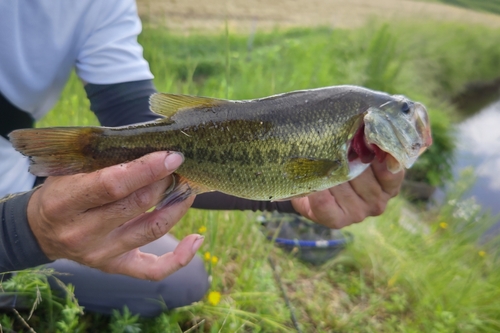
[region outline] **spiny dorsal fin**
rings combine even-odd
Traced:
[[[175,115],[178,111],[182,111],[183,109],[206,108],[217,106],[227,103],[231,103],[234,101],[204,97],[176,94],[156,93],[150,96],[150,107],[152,111],[165,117],[170,118]]]

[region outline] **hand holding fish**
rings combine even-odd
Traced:
[[[295,210],[304,216],[316,222],[331,228],[340,228],[363,221],[367,216],[377,216],[383,213],[387,204],[390,199],[398,194],[404,175],[403,171],[394,174],[388,170],[385,162],[379,162],[375,160],[368,169],[356,178],[350,181],[322,191],[314,193],[306,197],[298,198],[292,200],[292,204]]]
[[[28,218],[30,226],[44,252],[50,259],[67,258],[110,273],[118,273],[149,280],[159,280],[174,272],[191,261],[203,240],[199,235],[189,235],[180,242],[174,252],[159,256],[140,252],[139,247],[159,238],[168,232],[185,213],[192,203],[193,197],[167,208],[144,213],[159,201],[162,195],[172,182],[170,175],[181,165],[183,159],[180,154],[171,154],[164,152],[157,152],[128,163],[109,167],[95,172],[62,177],[49,177],[41,188],[36,190],[32,196],[28,205]]]

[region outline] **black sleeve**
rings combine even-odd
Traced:
[[[149,110],[149,99],[150,95],[156,92],[152,80],[143,80],[137,81],[106,85],[90,84],[85,85],[87,96],[90,101],[90,108],[96,115],[100,123],[104,126],[115,127],[156,120],[161,117]]]
[[[154,86],[152,80],[138,81],[106,85],[88,84],[84,87],[91,104],[91,109],[96,115],[101,124],[105,126],[120,126],[149,121],[152,121],[161,117],[149,110],[149,96],[157,91]],[[212,192],[197,196],[192,208],[227,210],[279,211],[281,212],[296,213],[289,201],[281,202],[275,202],[259,201],[243,199],[216,192]]]
[[[276,211],[284,213],[297,213],[294,209],[290,201],[275,202],[251,200],[235,197],[219,192],[208,192],[197,196],[192,206],[193,208],[219,210],[242,210],[263,211]]]
[[[51,262],[51,260],[45,256],[28,224],[27,213],[27,204],[34,190],[22,194],[16,195],[5,200],[0,201],[1,224],[0,235],[0,272],[18,270],[33,267]]]

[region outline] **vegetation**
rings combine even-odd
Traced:
[[[135,317],[125,308],[109,317],[87,313],[82,316],[74,298],[59,299],[51,294],[46,282],[47,271],[24,272],[0,284],[6,290],[18,290],[41,302],[28,321],[29,312],[19,314],[38,332],[73,332],[96,331],[123,332],[276,332],[293,330],[290,314],[268,263],[268,256],[273,258],[278,273],[294,308],[301,329],[307,332],[495,332],[500,330],[500,272],[494,245],[477,245],[478,236],[491,222],[474,202],[461,200],[461,194],[473,178],[465,173],[462,181],[454,186],[444,204],[436,210],[421,213],[402,198],[393,199],[384,215],[347,228],[354,236],[354,241],[342,255],[320,267],[312,267],[275,248],[260,232],[256,213],[191,210],[172,232],[180,237],[193,232],[205,232],[207,239],[199,253],[206,258],[213,280],[210,294],[201,302],[147,320]],[[176,35],[158,28],[146,28],[140,39],[150,63],[158,90],[235,99],[254,98],[297,89],[306,89],[329,85],[354,84],[405,95],[425,103],[430,111],[436,145],[415,166],[427,181],[437,185],[449,179],[452,143],[450,125],[455,109],[448,101],[470,81],[500,77],[500,46],[497,42],[498,31],[482,27],[448,23],[420,22],[394,25],[373,24],[357,30],[297,29],[245,36]],[[84,125],[96,123],[78,80],[73,75],[57,107],[39,125]],[[0,323],[3,330],[29,331],[16,314],[2,313]]]

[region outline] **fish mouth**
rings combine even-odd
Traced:
[[[395,157],[382,149],[374,143],[368,142],[365,133],[365,125],[363,122],[357,130],[351,141],[348,151],[348,161],[350,165],[354,165],[352,162],[359,161],[364,164],[368,164],[372,162],[376,159],[381,163],[386,161],[388,170],[393,173],[397,173],[403,169],[403,164]]]
[[[348,161],[352,162],[359,158],[360,161],[365,164],[371,163],[375,158],[380,162],[383,162],[387,157],[388,153],[384,151],[375,144],[373,143],[368,143],[365,136],[365,125],[363,122],[358,128],[351,140],[348,151]]]
[[[349,163],[359,159],[363,164],[371,163],[375,158],[380,162],[386,161],[387,167],[392,173],[396,173],[400,171],[404,168],[410,168],[421,154],[432,144],[432,139],[429,120],[425,107],[419,103],[414,103],[413,113],[408,116],[394,117],[396,116],[377,110],[370,110],[366,113],[351,139],[347,155]]]

